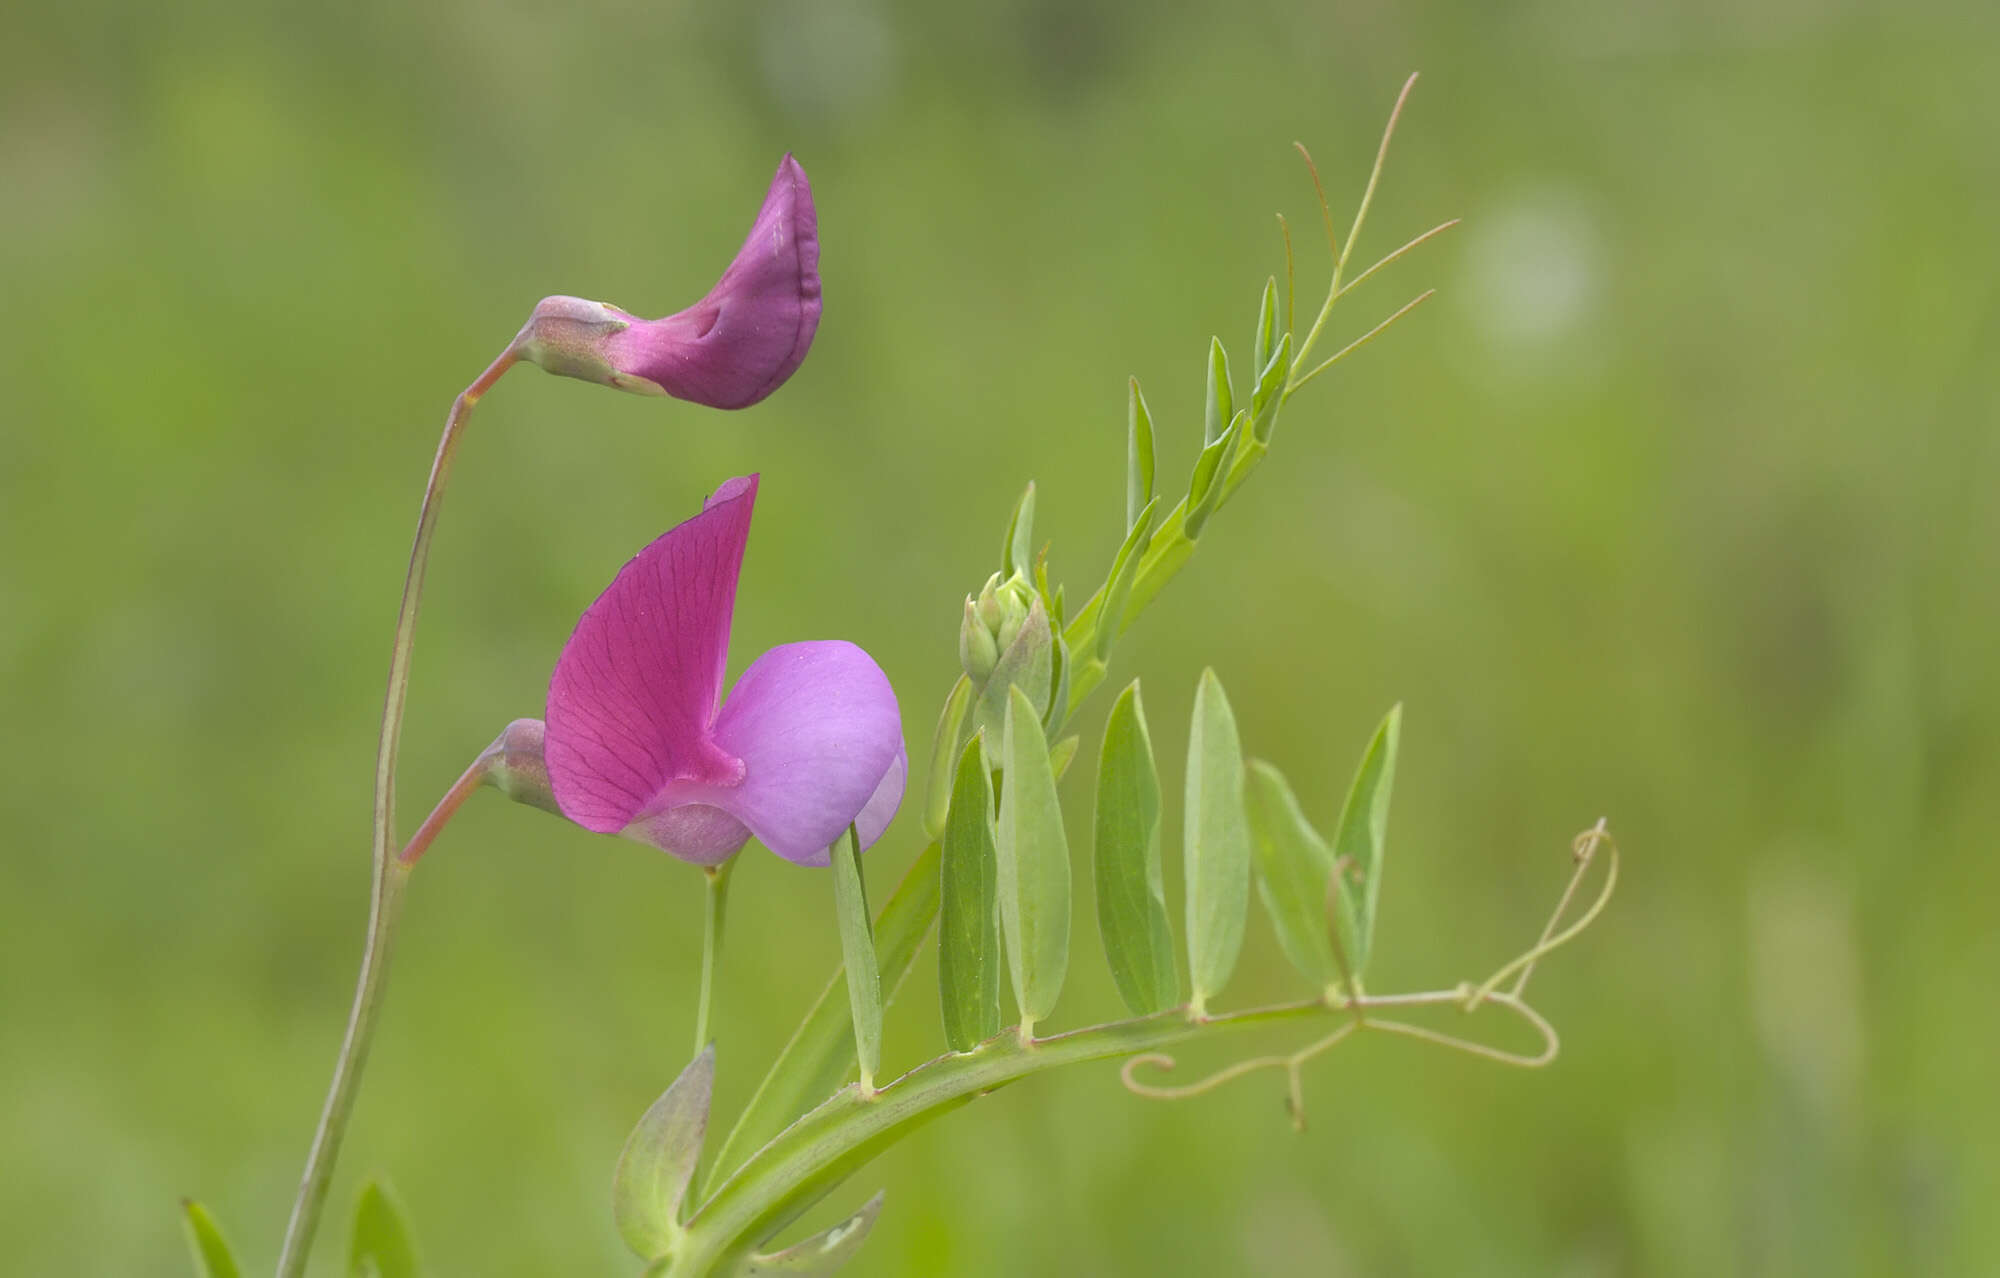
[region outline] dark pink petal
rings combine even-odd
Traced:
[[[602,595],[586,610],[556,664],[547,699],[545,757],[553,793],[564,815],[590,831],[619,833],[642,815],[658,811],[663,790],[678,780],[729,786],[744,775],[744,762],[712,738],[720,698],[736,587],[755,500],[757,475],[727,481],[705,504],[703,512],[659,537],[625,565]]]
[[[804,359],[817,329],[822,307],[816,212],[806,174],[789,153],[779,166],[757,218],[737,256],[708,295],[693,307],[659,320],[631,320],[629,326],[602,339],[606,360],[618,376],[642,378],[675,397],[725,409],[743,408],[762,400],[792,375]]]
[[[865,816],[864,845],[880,834],[899,804],[906,770],[898,704],[887,677],[865,651],[845,641],[810,641],[775,647],[752,663],[732,690],[714,727],[717,747],[743,762],[742,780],[735,784],[690,780],[667,787],[665,804],[701,803],[725,810],[775,853],[802,865],[826,865],[828,848],[850,824]]]

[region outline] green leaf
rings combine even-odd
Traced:
[[[1055,742],[1049,749],[1051,770],[1057,781],[1061,780],[1078,751],[1080,743],[1080,736],[1072,735]]]
[[[1066,974],[1070,916],[1070,871],[1067,843],[1048,750],[1035,707],[1018,688],[1012,689],[1003,733],[1004,783],[1001,793],[996,852],[1000,911],[1016,1001],[1028,1032],[1052,1010]]]
[[[792,1275],[798,1278],[819,1278],[836,1273],[858,1250],[869,1234],[883,1204],[884,1196],[879,1191],[862,1209],[842,1222],[778,1253],[754,1255],[745,1271],[747,1275]]]
[[[742,1112],[714,1161],[713,1184],[802,1115],[834,1093],[856,1068],[856,1053],[847,1001],[834,995],[844,985],[844,970],[836,970]],[[933,840],[914,861],[874,922],[880,984],[889,999],[904,980],[939,911],[940,845]]]
[[[1226,985],[1241,950],[1248,905],[1250,852],[1244,801],[1244,770],[1236,724],[1223,688],[1212,670],[1204,670],[1195,698],[1187,761],[1184,818],[1187,929],[1194,1012],[1204,1014],[1207,1000]]]
[[[1094,658],[1101,663],[1107,661],[1118,636],[1123,615],[1139,565],[1150,540],[1158,499],[1150,499],[1129,526],[1127,535],[1115,556],[1103,592],[1104,602],[1094,643]]]
[[[377,1182],[371,1181],[364,1186],[358,1198],[349,1251],[348,1278],[417,1278],[420,1272],[411,1230],[404,1212],[384,1187]]]
[[[1155,460],[1152,422],[1136,377],[1129,380],[1127,485],[1126,496],[1128,529],[1137,522],[1140,513],[1153,500]]]
[[[1165,903],[1160,847],[1161,792],[1138,684],[1136,680],[1119,694],[1108,719],[1100,759],[1096,804],[1094,861],[1099,929],[1112,974],[1123,1001],[1135,1015],[1148,1015],[1178,1004],[1180,993],[1173,939]]]
[[[200,1278],[240,1278],[240,1271],[218,1225],[204,1206],[192,1200],[183,1200],[185,1235]]]
[[[1357,977],[1365,969],[1372,947],[1380,893],[1382,865],[1400,733],[1402,707],[1398,703],[1382,720],[1361,760],[1336,827],[1333,850],[1336,857],[1348,860],[1360,884],[1360,905],[1352,936],[1346,940]]]
[[[712,1043],[699,1054],[644,1115],[627,1139],[613,1178],[613,1215],[619,1234],[636,1253],[649,1261],[669,1253],[680,1234],[680,1208],[701,1153],[713,1092],[715,1053]]]
[[[1317,987],[1324,990],[1340,984],[1341,974],[1328,926],[1326,907],[1335,856],[1307,821],[1282,773],[1267,762],[1253,761],[1248,766],[1248,814],[1260,896],[1288,959]],[[1343,914],[1351,910],[1352,902],[1342,885]]]
[[[1232,396],[1227,357],[1219,338],[1212,338],[1209,362],[1204,427],[1204,445],[1212,444],[1219,439],[1233,416]]]
[[[1283,397],[1283,388],[1290,369],[1291,334],[1287,333],[1282,338],[1278,349],[1261,374],[1253,398],[1252,438],[1259,444],[1268,444]]]
[[[954,767],[972,698],[972,685],[969,677],[962,674],[954,684],[941,712],[934,736],[923,817],[926,836],[934,840],[943,833],[953,781]]]
[[[1001,1030],[999,973],[1002,961],[998,919],[995,840],[991,816],[991,789],[980,740],[967,745],[956,770],[942,850],[939,957],[939,984],[946,1043],[952,1051],[965,1053]]]
[[[879,1069],[883,1005],[879,971],[860,862],[857,832],[851,824],[829,850],[839,928],[863,1091],[872,1091],[874,1078]]]
[[[1279,336],[1277,284],[1274,276],[1269,277],[1261,298],[1253,348],[1253,369],[1260,370],[1270,367]],[[1253,400],[1253,416],[1264,397],[1261,379]]]
[[[1208,518],[1220,504],[1226,477],[1248,425],[1248,412],[1239,412],[1220,437],[1204,448],[1192,473],[1183,530],[1189,539],[1198,538]]]
[[[1035,486],[1031,480],[1010,515],[1002,552],[1002,578],[1010,578],[1017,574],[1027,578],[1031,576],[1033,568],[1032,539],[1035,498]]]

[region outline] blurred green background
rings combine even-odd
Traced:
[[[1269,462],[1125,647],[1173,776],[1200,666],[1224,676],[1252,753],[1278,761],[1326,824],[1376,717],[1408,703],[1376,986],[1420,989],[1480,975],[1531,939],[1565,874],[1570,836],[1607,814],[1629,858],[1611,914],[1536,979],[1567,1046],[1556,1068],[1527,1075],[1388,1038],[1356,1041],[1312,1070],[1310,1132],[1289,1131],[1274,1075],[1172,1108],[1127,1097],[1106,1065],[1029,1081],[923,1130],[837,1194],[826,1210],[890,1192],[860,1274],[1974,1274],[2000,1271],[1994,827],[2000,824],[2000,505],[2000,16],[1984,3],[1460,4],[837,0],[742,4],[79,2],[0,17],[0,1078],[0,1267],[19,1274],[185,1275],[176,1197],[210,1202],[254,1271],[268,1271],[346,1010],[365,908],[368,787],[388,640],[416,499],[445,408],[545,293],[581,293],[658,315],[698,298],[735,248],[778,155],[795,149],[815,181],[824,236],[825,324],[803,372],[771,402],[733,417],[517,373],[481,409],[446,511],[420,638],[403,774],[404,830],[507,718],[534,713],[568,627],[620,562],[732,473],[764,473],[732,668],[778,641],[844,635],[869,646],[896,680],[919,756],[954,668],[959,598],[991,569],[1009,502],[1033,476],[1058,577],[1094,585],[1120,531],[1125,377],[1145,383],[1175,483],[1193,457],[1208,335],[1242,348],[1289,213],[1310,298],[1326,266],[1294,137],[1313,146],[1338,205],[1356,195],[1397,84],[1422,70],[1360,257],[1456,214],[1467,224],[1342,302],[1339,341],[1433,284],[1440,298],[1293,404]],[[329,1214],[341,1222],[363,1173],[390,1175],[441,1275],[632,1274],[605,1203],[624,1131],[685,1060],[698,936],[698,878],[680,864],[487,797],[471,805],[417,875],[388,1014]],[[828,882],[753,849],[743,857],[722,988],[721,1106],[736,1107],[836,960]],[[890,1063],[909,1066],[939,1045],[929,952],[891,1017]],[[1084,898],[1064,1026],[1115,1011]],[[1246,1003],[1301,993],[1259,917],[1234,993]],[[868,861],[885,886],[916,851],[907,817]],[[1090,757],[1108,697],[1083,716]],[[1088,765],[1066,787],[1087,815]]]

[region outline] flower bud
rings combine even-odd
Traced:
[[[804,360],[816,332],[822,306],[816,214],[809,182],[797,162],[788,154],[780,164],[754,225],[738,254],[706,297],[689,308],[657,320],[640,319],[614,306],[572,297],[549,297],[538,305],[513,345],[514,354],[551,372],[638,393],[664,395],[728,410],[757,404],[790,377]]]
[[[999,659],[1000,651],[993,634],[981,620],[978,607],[972,596],[967,596],[959,640],[959,652],[963,668],[976,687],[983,687]]]

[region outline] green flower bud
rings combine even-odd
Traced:
[[[1000,651],[993,632],[986,627],[979,614],[979,608],[972,596],[967,596],[959,640],[959,654],[963,668],[976,687],[984,686],[999,659]]]

